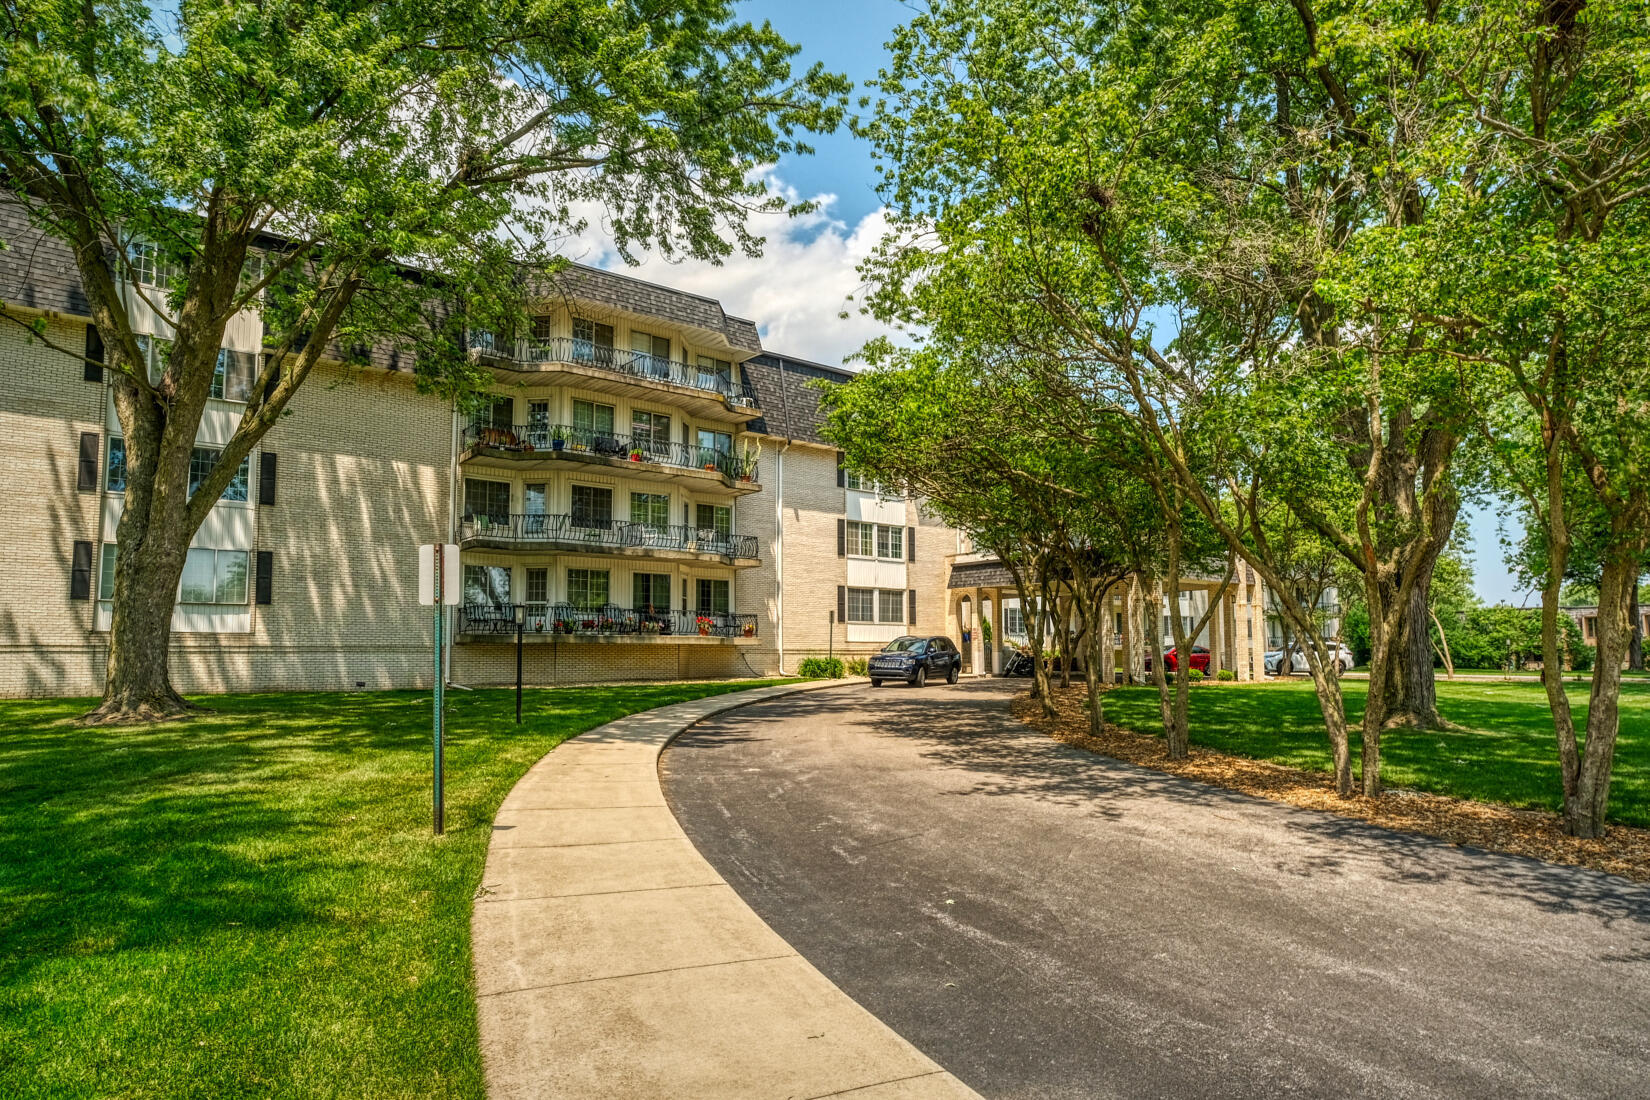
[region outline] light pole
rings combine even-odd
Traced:
[[[523,641],[526,606],[518,603],[514,608],[516,631],[516,724],[520,724],[522,720],[523,654]]]

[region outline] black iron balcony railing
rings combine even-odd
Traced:
[[[755,558],[758,554],[757,536],[723,533],[711,528],[615,521],[563,514],[465,514],[460,521],[460,539],[489,538],[503,541],[552,542],[599,548],[642,548],[701,552],[736,558]]]
[[[592,609],[565,604],[533,603],[519,604],[466,603],[461,610],[460,632],[469,635],[486,634],[514,635],[518,607],[523,609],[522,629],[526,634],[582,636],[697,636],[727,638],[756,638],[759,618],[754,614],[716,613],[647,608],[625,608],[610,604]]]
[[[564,363],[594,367],[644,380],[668,383],[704,391],[719,396],[730,405],[747,408],[758,407],[755,392],[748,382],[737,382],[728,374],[644,352],[625,350],[584,340],[562,337],[521,341],[501,341],[486,333],[471,333],[470,346],[486,353],[529,363]]]
[[[475,446],[534,455],[540,452],[587,454],[623,461],[645,462],[718,473],[731,480],[756,482],[758,473],[755,448],[744,454],[649,437],[627,436],[572,426],[533,422],[505,427],[476,422],[464,429],[464,447]]]

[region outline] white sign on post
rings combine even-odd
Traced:
[[[460,604],[461,584],[459,547],[455,544],[443,544],[441,557],[443,568],[442,586],[443,604],[448,605]],[[437,545],[425,544],[419,547],[419,602],[423,605],[433,605],[435,601],[436,557]]]

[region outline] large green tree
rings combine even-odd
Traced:
[[[483,381],[464,353],[461,320],[496,328],[519,311],[520,274],[551,265],[556,235],[579,228],[576,209],[599,209],[621,252],[647,247],[709,259],[761,245],[744,227],[751,210],[781,207],[752,169],[804,147],[796,135],[837,125],[848,85],[818,68],[793,74],[794,49],[769,28],[737,22],[722,0],[593,0],[466,2],[447,0],[185,0],[174,8],[152,8],[137,0],[18,0],[0,18],[0,193],[25,206],[33,223],[70,247],[101,342],[126,443],[127,489],[121,521],[105,696],[94,720],[164,717],[185,707],[167,676],[170,618],[188,543],[221,491],[323,358],[395,343],[409,353],[424,387],[461,394]],[[190,457],[229,320],[243,309],[262,308],[269,325],[266,356],[239,423],[213,472],[190,493]],[[135,304],[171,318],[165,339],[149,347],[132,319]],[[7,310],[4,315],[47,335],[36,319]]]

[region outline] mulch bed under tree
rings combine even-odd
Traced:
[[[1381,827],[1439,838],[1456,844],[1593,869],[1641,882],[1650,882],[1650,829],[1611,825],[1606,838],[1582,840],[1563,833],[1560,815],[1390,787],[1378,800],[1359,795],[1349,800],[1336,797],[1331,775],[1230,755],[1193,745],[1186,761],[1169,760],[1162,737],[1137,733],[1108,723],[1099,738],[1089,735],[1084,688],[1054,689],[1055,718],[1044,717],[1038,703],[1025,694],[1012,703],[1013,714],[1057,741],[1126,762],[1267,799],[1364,821]]]

